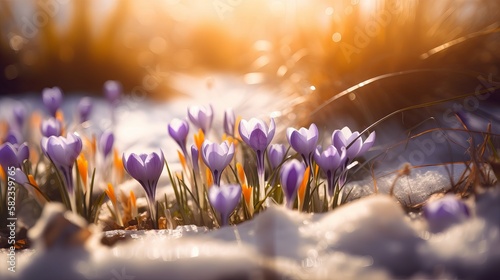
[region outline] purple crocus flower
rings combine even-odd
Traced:
[[[10,167],[21,168],[23,162],[29,158],[29,149],[26,143],[19,144],[13,144],[6,142],[0,146],[0,164],[6,171]]]
[[[9,129],[9,130],[4,141],[12,144],[17,144],[21,142],[22,137],[19,131],[15,129]]]
[[[301,154],[307,166],[309,166],[311,162],[311,158],[316,148],[318,140],[318,130],[316,125],[313,122],[308,129],[303,127],[298,130],[291,128],[287,128],[287,139],[293,149],[300,154]]]
[[[194,145],[191,145],[191,156],[193,167],[193,171],[194,169],[195,174],[199,174],[199,161],[198,163],[199,155],[199,151],[196,145],[192,144]]]
[[[358,131],[353,132],[347,127],[345,127],[340,130],[335,130],[332,135],[332,143],[338,150],[342,147],[347,147],[347,161],[350,162],[356,157],[363,154],[373,146],[376,135],[373,131],[364,142],[362,140]]]
[[[270,164],[272,169],[275,169],[281,164],[285,157],[286,150],[284,145],[282,144],[270,144],[268,150],[268,156]]]
[[[146,196],[151,215],[152,220],[156,222],[156,208],[154,207],[157,184],[163,169],[164,161],[164,156],[161,150],[160,153],[142,154],[138,155],[132,152],[128,157],[124,153],[122,158],[125,169],[129,175],[139,182],[146,192]]]
[[[225,110],[224,115],[223,121],[224,131],[227,135],[232,136],[234,136],[235,120],[235,116],[234,111],[230,108],[229,108]]]
[[[223,171],[228,165],[231,161],[234,155],[234,147],[232,143],[229,145],[227,141],[222,142],[220,145],[216,143],[212,143],[206,139],[202,145],[202,156],[203,160],[210,170],[211,170],[215,185],[220,186],[220,181],[221,175]]]
[[[78,104],[78,109],[77,107],[78,112],[79,120],[81,123],[88,121],[93,108],[93,102],[91,98],[89,97],[83,97]]]
[[[53,162],[55,166],[62,174],[65,181],[68,191],[72,196],[74,193],[72,175],[72,169],[75,161],[82,149],[82,140],[76,133],[70,133],[67,137],[57,136],[43,137],[41,141],[41,147],[44,154]]]
[[[255,151],[263,156],[264,153],[274,136],[275,132],[275,124],[274,119],[271,118],[269,128],[266,123],[261,120],[253,118],[248,121],[243,119],[239,124],[239,132],[241,137],[244,142],[248,145]]]
[[[240,201],[242,191],[240,186],[235,184],[230,184],[232,185],[212,186],[208,191],[208,197],[211,204],[215,210],[221,214],[221,226],[228,225],[229,223],[229,218],[231,214],[234,210]]]
[[[332,197],[337,177],[343,171],[343,167],[346,159],[346,150],[343,146],[340,153],[334,145],[330,145],[323,151],[321,151],[321,146],[318,146],[315,152],[314,157],[315,161],[325,174],[327,178],[327,182],[328,192],[329,196]]]
[[[213,109],[211,105],[207,106],[209,107],[201,106],[192,106],[188,108],[188,116],[190,121],[198,128],[202,129],[202,130],[205,134],[210,130],[213,120],[214,115],[213,114]]]
[[[56,136],[60,136],[61,134],[61,124],[57,119],[53,118],[50,118],[43,121],[42,120],[41,127],[41,132],[44,137]]]
[[[275,123],[273,118],[271,118],[269,128],[266,123],[261,120],[253,118],[248,121],[242,119],[239,124],[239,130],[240,136],[244,142],[248,145],[255,151],[257,160],[257,171],[259,179],[259,185],[260,199],[263,199],[264,194],[265,182],[265,174],[264,155],[267,148],[274,136],[275,132]]]
[[[13,111],[14,119],[16,126],[20,129],[22,129],[24,125],[26,117],[26,110],[25,106],[20,103],[18,103],[13,107]]]
[[[285,195],[286,201],[286,206],[292,210],[297,193],[297,191],[303,179],[305,168],[304,164],[299,161],[295,159],[293,159],[284,163],[281,169],[280,176],[282,188]]]
[[[55,117],[57,111],[60,107],[62,103],[62,92],[60,88],[58,87],[55,87],[51,88],[45,88],[42,92],[42,96],[43,102],[46,107],[51,115]]]
[[[110,131],[105,131],[101,136],[99,142],[99,148],[102,153],[105,159],[111,152],[113,148],[114,140],[114,134]]]
[[[459,199],[454,195],[449,194],[438,200],[431,201],[426,204],[423,209],[423,215],[427,221],[429,226],[429,230],[433,232],[439,232],[444,230],[450,226],[454,224],[459,223],[465,220],[470,217],[470,212],[468,207],[463,201]]]
[[[121,97],[122,93],[122,85],[117,81],[111,80],[107,80],[104,84],[103,88],[104,94],[109,103],[113,106],[117,105]]]
[[[187,151],[186,146],[187,138],[189,131],[189,124],[187,121],[176,118],[175,118],[169,123],[168,128],[168,132],[169,134],[175,141],[180,147],[185,156],[187,157]]]

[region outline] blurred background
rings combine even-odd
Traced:
[[[244,84],[265,86],[284,99],[289,99],[292,105],[282,109],[281,113],[294,123],[331,122],[339,115],[358,126],[366,126],[390,112],[409,105],[471,92],[480,84],[480,77],[492,83],[498,75],[500,62],[500,2],[491,0],[443,0],[439,1],[395,0],[155,0],[144,1],[123,0],[0,0],[0,94],[7,95],[29,92],[40,92],[45,87],[60,86],[66,93],[79,92],[94,95],[101,94],[103,82],[110,79],[119,80],[124,86],[125,92],[145,95],[149,98],[166,100],[187,94],[176,86],[179,74],[204,78],[208,89],[214,81],[209,75],[232,75]],[[409,118],[409,127],[422,120]],[[343,96],[334,102],[327,101],[338,95]],[[362,87],[343,92],[362,83]]]

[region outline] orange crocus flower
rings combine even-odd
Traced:
[[[305,170],[302,182],[301,183],[298,190],[298,207],[300,211],[302,210],[305,196],[306,187],[309,180],[310,170],[310,166],[308,166]]]
[[[77,167],[81,178],[85,189],[87,188],[88,170],[88,162],[85,158],[84,154],[82,153],[78,156],[77,161]]]

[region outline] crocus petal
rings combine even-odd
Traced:
[[[42,135],[46,137],[55,136],[60,136],[61,134],[61,124],[57,119],[53,118],[48,118],[50,119],[44,120],[41,124],[41,129]]]
[[[163,169],[164,159],[163,153],[162,151],[160,155],[156,154],[158,153],[150,153],[144,161],[144,164],[148,174],[148,177],[157,178],[161,175]]]
[[[208,191],[208,197],[211,204],[215,210],[221,214],[222,221],[222,225],[227,225],[230,214],[235,209],[239,202],[241,198],[241,187],[237,185],[224,185],[219,187],[217,186],[212,186]]]
[[[93,102],[91,98],[89,97],[83,97],[79,102],[77,107],[78,109],[79,121],[82,122],[86,122],[89,118],[93,108]]]
[[[19,164],[17,155],[15,151],[15,147],[10,143],[5,143],[0,146],[0,166],[1,164],[4,169],[6,169],[11,166],[14,166],[19,167]]]
[[[234,135],[235,121],[235,116],[234,111],[230,108],[229,108],[225,110],[224,115],[223,122],[224,128],[224,132],[228,135],[232,136]]]
[[[47,147],[47,154],[52,161],[57,165],[69,166],[72,165],[72,161],[68,155],[68,148],[66,144],[62,140],[55,136],[52,136],[48,138]]]
[[[14,174],[13,178],[15,182],[21,185],[25,185],[25,184],[29,183],[29,180],[25,173],[24,172],[23,173],[21,169],[17,168]]]
[[[295,151],[299,153],[308,161],[309,156],[314,152],[318,139],[318,131],[317,127],[314,123],[310,125],[309,130],[303,127],[298,130],[291,128],[287,128],[287,137],[290,144]]]
[[[214,178],[215,184],[219,184],[221,172],[225,169],[232,159],[234,155],[234,148],[233,144],[229,145],[226,141],[222,142],[220,145],[216,143],[212,143],[206,139],[202,145],[202,158],[205,163],[211,171]]]
[[[344,135],[341,130],[335,130],[332,134],[332,144],[338,149],[342,148],[340,147],[344,147],[347,145],[345,136]]]
[[[143,159],[138,155],[134,153],[131,153],[127,158],[124,153],[123,158],[124,167],[127,172],[131,176],[142,184],[147,180],[147,177],[145,165]]]
[[[122,92],[122,85],[117,81],[111,80],[109,80],[104,83],[103,88],[104,94],[106,98],[110,104],[115,105],[117,104],[121,96]]]
[[[185,145],[187,136],[189,132],[189,125],[186,121],[179,119],[175,118],[169,123],[168,128],[169,135],[182,147],[182,145]]]
[[[274,169],[278,167],[281,163],[283,160],[285,156],[285,146],[282,144],[273,144],[269,146],[268,151],[268,157],[272,168]]]
[[[287,162],[283,164],[280,175],[281,182],[282,184],[282,188],[286,198],[287,205],[290,209],[293,204],[293,202],[297,194],[297,190],[303,179],[305,168],[303,164],[294,158],[293,160]]]
[[[7,137],[6,135],[5,141],[6,143],[17,144],[20,142],[21,142],[22,137],[18,131],[13,129],[10,129],[8,132]]]
[[[201,129],[206,133],[210,130],[213,120],[213,108],[210,104],[208,107],[198,106],[192,106],[188,108],[188,116],[191,122],[197,127]]]
[[[71,161],[74,162],[80,153],[83,147],[83,143],[80,137],[73,133],[69,134],[65,140],[63,137],[63,141],[66,142],[67,146],[68,146],[69,152],[68,156],[69,156]]]
[[[239,124],[238,129],[239,127],[239,132],[240,136],[243,140],[246,143],[250,142],[249,138],[250,134],[250,129],[248,121],[242,119]]]
[[[270,121],[270,123],[268,131],[268,145],[274,137],[275,133],[275,122],[274,118],[271,118]]]
[[[362,147],[362,140],[360,137],[353,142],[347,142],[348,146],[347,151],[347,156],[349,160],[353,160],[358,154]]]
[[[315,150],[314,158],[316,162],[319,166],[325,173],[329,171],[335,171],[340,165],[340,155],[334,145],[329,145],[325,151],[321,152],[319,147]]]
[[[453,195],[447,195],[440,199],[429,202],[425,205],[423,210],[423,214],[427,221],[429,226],[429,229],[433,232],[438,232],[443,230],[454,224],[459,223],[465,220],[470,217],[470,212],[467,205],[464,202]]]
[[[196,173],[200,172],[199,171],[199,165],[198,161],[199,157],[199,151],[195,144],[191,145],[191,157],[193,165],[193,168]]]
[[[52,116],[55,116],[57,110],[59,109],[62,102],[62,93],[61,89],[57,87],[52,87],[54,88],[45,88],[42,92],[42,100],[44,104],[49,111]]]
[[[164,158],[163,152],[161,150],[160,154],[155,153],[138,155],[132,152],[127,158],[124,153],[123,158],[124,166],[129,175],[138,181],[144,189],[147,196],[147,200],[151,216],[153,220],[156,219],[156,213],[154,205],[157,184],[163,168]]]
[[[362,147],[358,154],[358,155],[362,155],[363,154],[371,148],[374,144],[376,138],[376,134],[375,131],[373,131],[364,142]]]
[[[28,143],[22,143],[17,149],[17,155],[18,161],[20,164],[22,163],[29,158],[29,148],[27,144]]]
[[[23,103],[19,103],[14,106],[13,111],[14,118],[16,125],[20,128],[22,128],[24,124],[26,117],[26,109],[24,105],[21,104]]]
[[[110,131],[105,131],[101,136],[99,142],[99,147],[105,158],[110,154],[113,149],[114,139],[114,134]]]
[[[250,145],[253,149],[257,151],[257,150],[261,151],[265,150],[268,144],[267,139],[265,132],[259,129],[255,129],[250,135],[249,139],[250,143]]]
[[[253,118],[248,121],[244,120],[241,120],[239,126],[239,130],[242,140],[254,150],[263,152],[271,142],[274,136],[275,130],[275,124],[274,119],[271,119],[269,127],[261,120]]]
[[[50,138],[46,137],[42,137],[41,141],[40,142],[41,149],[45,156],[49,157],[49,155],[47,153],[48,143],[48,139]]]

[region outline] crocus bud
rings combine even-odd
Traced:
[[[61,89],[57,87],[52,87],[54,88],[45,88],[42,92],[42,96],[43,102],[45,106],[48,110],[51,115],[51,116],[55,117],[57,111],[60,107],[62,103],[62,93]]]
[[[238,204],[241,198],[241,188],[239,185],[231,184],[232,185],[212,186],[208,191],[208,197],[211,204],[216,211],[220,213],[221,217],[221,225],[223,226],[229,224],[229,218],[231,214],[234,210]]]
[[[122,93],[122,85],[117,81],[111,80],[107,80],[104,84],[103,88],[104,94],[106,98],[111,105],[116,106],[118,103],[121,97]]]
[[[53,118],[50,118],[43,121],[42,120],[41,127],[41,132],[44,137],[56,136],[60,136],[61,134],[61,124],[57,119]]]
[[[305,162],[309,167],[312,155],[315,151],[318,140],[318,131],[317,127],[314,123],[310,125],[309,130],[303,127],[298,130],[291,128],[287,128],[287,137],[288,141],[293,149],[300,154],[301,154]]]
[[[286,205],[288,208],[292,209],[297,193],[297,191],[303,179],[305,168],[304,164],[299,161],[295,159],[293,159],[285,163],[284,163],[281,169],[280,176],[282,188],[285,195]]]
[[[201,106],[193,106],[189,107],[188,112],[188,116],[190,121],[198,128],[202,129],[202,131],[206,134],[210,129],[212,125],[214,115],[213,113],[213,109],[211,105],[207,106],[209,107]]]
[[[78,111],[79,121],[82,123],[88,121],[92,110],[93,108],[93,103],[92,99],[88,97],[85,97],[81,99],[78,105]]]
[[[435,232],[439,232],[445,229],[454,224],[459,223],[465,220],[470,217],[470,212],[468,207],[463,201],[459,199],[454,195],[449,194],[440,199],[428,202],[423,209],[423,215],[426,219],[428,223],[430,231]]]
[[[110,154],[113,149],[114,139],[114,134],[110,131],[105,131],[101,136],[99,142],[99,146],[100,150],[103,154],[104,158],[105,158]]]
[[[234,136],[235,120],[235,116],[234,111],[230,108],[229,108],[225,110],[224,114],[223,123],[224,127],[224,131],[227,135],[232,136]]]

